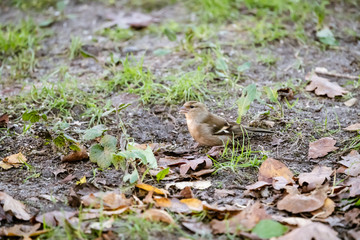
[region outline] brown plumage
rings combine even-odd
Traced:
[[[240,125],[234,122],[230,122],[221,117],[214,114],[210,113],[204,104],[199,102],[193,101],[189,101],[184,104],[180,109],[180,113],[185,114],[187,122],[188,129],[191,135],[199,144],[207,146],[217,146],[222,145],[228,141],[230,141],[235,137],[243,136],[246,131],[251,132],[270,133],[274,132],[264,129],[254,128]]]

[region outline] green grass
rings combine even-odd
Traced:
[[[193,239],[190,235],[186,233],[177,225],[171,225],[160,222],[149,221],[134,214],[122,215],[124,216],[115,217],[115,221],[112,225],[112,235],[116,236],[116,239],[139,239],[143,240],[152,239],[171,239],[175,237],[185,237]],[[79,218],[80,219],[79,224],[74,226],[67,223],[63,226],[53,227],[48,226],[49,232],[45,234],[40,235],[38,239],[52,239],[56,240],[65,239],[98,239],[104,232],[100,230],[94,230],[85,232],[81,224],[95,222],[106,222],[110,217],[102,216],[97,220],[85,220],[81,219],[81,212]]]
[[[244,133],[244,136],[241,141],[235,140],[231,142],[226,144],[223,152],[219,159],[213,159],[215,169],[217,173],[217,171],[229,169],[235,173],[237,173],[239,168],[254,167],[258,168],[261,164],[267,157],[263,152],[251,150],[251,147],[246,133]]]
[[[71,42],[69,48],[69,56],[70,60],[72,60],[77,57],[81,54],[81,49],[83,45],[83,44],[82,40],[78,37],[74,36],[76,37],[71,37]]]
[[[16,25],[11,24],[5,25],[0,25],[0,60],[3,60],[8,57],[19,54],[27,50],[32,49],[38,45],[40,38],[39,39],[38,29],[31,19],[22,21]]]
[[[37,62],[35,55],[40,41],[44,36],[37,27],[31,19],[27,19],[29,20],[24,20],[17,24],[0,25],[0,62],[3,62],[3,66],[6,65],[10,67],[6,71],[8,75],[8,81],[12,79],[16,80],[20,78],[29,76],[33,73]],[[2,74],[5,72],[2,66]]]

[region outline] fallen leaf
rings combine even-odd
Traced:
[[[207,156],[211,156],[213,158],[218,158],[222,152],[223,152],[224,148],[223,146],[215,146],[211,148],[206,154]]]
[[[360,123],[356,123],[354,124],[347,126],[349,127],[344,128],[344,130],[349,131],[360,131]]]
[[[286,166],[286,165],[279,161],[272,158],[267,158],[261,165],[259,170],[258,179],[260,181],[264,181],[269,183],[273,183],[273,178],[281,176],[285,178],[288,182],[288,183],[292,183],[293,181],[293,174]]]
[[[71,162],[84,160],[89,158],[89,156],[85,148],[83,147],[79,148],[82,150],[78,151],[74,151],[67,155],[63,157],[61,161],[64,162]]]
[[[84,210],[84,208],[81,216],[83,220],[93,219],[95,218],[99,218],[105,215],[106,216],[116,216],[120,215],[125,212],[129,210],[129,207],[123,207],[125,208],[121,208],[114,210],[106,210],[99,208],[101,209],[88,209]]]
[[[17,224],[13,226],[9,227],[1,227],[0,230],[0,236],[5,236],[12,237],[14,236],[23,237],[23,240],[31,240],[31,238],[29,237],[37,236],[45,233],[49,231],[48,229],[46,230],[38,230],[42,224],[38,223],[32,226],[31,225]]]
[[[156,198],[154,199],[157,207],[159,207],[168,208],[170,211],[178,213],[186,213],[191,212],[191,211],[188,206],[184,203],[180,202],[179,200],[175,198],[171,199],[165,198]]]
[[[257,201],[255,204],[248,206],[242,211],[231,218],[230,219],[221,221],[214,219],[210,222],[210,225],[214,234],[225,233],[239,234],[242,231],[246,231],[250,230],[255,227],[255,226],[260,220],[272,218],[268,215],[267,215],[265,210],[262,205]]]
[[[348,230],[349,235],[350,235],[356,240],[360,239],[360,231],[356,231],[353,229],[349,231]]]
[[[214,196],[218,198],[223,198],[229,195],[233,195],[236,193],[232,190],[224,189],[215,189]]]
[[[183,203],[188,206],[189,209],[193,211],[202,211],[203,209],[203,205],[201,200],[193,198],[188,198],[190,199],[181,199],[180,202]]]
[[[81,185],[86,183],[87,182],[86,177],[87,176],[83,176],[80,180],[76,182],[76,185]]]
[[[350,210],[344,214],[345,221],[346,220],[349,224],[350,222],[352,226],[353,224],[359,226],[360,224],[360,209],[358,208],[354,208]]]
[[[279,222],[289,225],[297,226],[300,227],[305,226],[312,223],[313,222],[309,219],[302,218],[298,217],[285,217],[278,215],[272,215],[272,219],[273,219]]]
[[[281,88],[277,90],[278,95],[281,100],[283,100],[285,97],[288,101],[293,99],[294,97],[294,93],[292,89],[293,88],[288,87],[286,88]]]
[[[326,95],[331,98],[333,98],[336,96],[341,96],[349,92],[340,86],[335,82],[331,82],[326,78],[320,77],[314,73],[310,72],[305,77],[306,80],[312,82],[305,88],[307,92],[308,91],[314,91],[315,89],[315,94],[318,95]]]
[[[262,187],[271,185],[271,183],[264,181],[258,181],[253,184],[246,186],[246,189],[249,190],[257,190],[262,188]]]
[[[307,182],[307,190],[310,191],[323,184],[326,179],[330,181],[330,177],[333,172],[333,171],[330,167],[322,166],[317,166],[309,173],[301,173],[298,177],[300,186],[303,186],[305,182],[306,184]]]
[[[165,158],[160,158],[158,162],[158,166],[161,167],[165,167],[178,165],[187,163],[188,161],[188,160],[184,158],[180,158],[168,156],[163,157]]]
[[[167,184],[166,183],[166,188],[167,190],[170,186],[175,185],[175,187],[179,189],[183,189],[188,186],[193,188],[196,189],[206,189],[210,187],[212,185],[210,180],[203,180],[201,181],[196,181],[190,182],[186,181],[173,183]]]
[[[63,227],[65,219],[67,219],[67,220],[76,215],[78,213],[75,211],[51,211],[53,212],[48,212],[41,215],[38,215],[35,219],[36,221],[40,223],[44,223],[49,226],[54,227],[59,225]]]
[[[329,198],[328,197],[325,201],[324,205],[320,208],[310,213],[315,216],[317,217],[315,218],[326,218],[331,215],[334,211],[335,209],[335,205],[334,201],[333,201]]]
[[[356,176],[360,175],[360,155],[356,150],[352,150],[347,156],[343,157],[342,156],[343,160],[339,162],[341,164],[347,167],[347,169],[345,169],[344,173],[350,176],[356,177]]]
[[[190,176],[193,177],[198,177],[209,174],[213,173],[215,170],[216,169],[202,169],[202,170],[195,172],[190,173]]]
[[[212,167],[212,160],[210,159],[206,156],[207,157],[201,157],[197,159],[193,160],[190,160],[186,163],[181,165],[180,168],[180,175],[184,176],[191,168],[193,171],[200,170],[197,168],[203,168],[208,169]]]
[[[5,113],[6,114],[2,114],[0,117],[0,128],[6,128],[9,121],[9,115]]]
[[[184,226],[191,231],[201,236],[203,235],[207,235],[211,234],[211,229],[209,225],[202,222],[184,221],[182,223],[183,227]]]
[[[105,221],[97,222],[93,222],[89,225],[89,229],[105,231],[111,230],[110,229],[112,226],[115,220],[114,221],[114,217],[111,217],[111,218]],[[88,232],[91,233],[91,231]]]
[[[326,225],[325,225],[321,223],[312,223],[302,227],[294,229],[294,230],[287,234],[276,239],[279,240],[324,240],[322,239],[331,240],[340,240],[337,236],[337,232],[332,229]]]
[[[277,176],[279,177],[275,177],[274,176],[272,185],[274,189],[279,190],[284,189],[286,185],[290,184],[289,183],[288,180],[281,176]]]
[[[31,216],[26,210],[26,208],[24,204],[17,200],[13,198],[9,195],[3,192],[0,192],[0,203],[3,204],[3,210],[6,212],[10,212],[18,219],[27,221],[30,220]]]
[[[313,191],[309,194],[300,194],[296,187],[287,187],[288,194],[282,199],[277,203],[277,208],[280,210],[285,210],[293,213],[310,212],[316,210],[322,207],[324,203],[327,198],[327,186],[325,187],[319,188]]]
[[[352,98],[348,100],[343,103],[348,107],[350,107],[356,104],[358,100],[356,99],[358,98]]]
[[[13,167],[17,168],[23,165],[27,160],[25,156],[21,153],[17,153],[19,154],[14,154],[4,158],[1,162],[0,160],[0,167],[2,167],[4,169],[9,169]]]
[[[102,207],[107,210],[111,209],[110,210],[122,208],[129,206],[131,206],[132,201],[131,199],[127,199],[124,194],[120,194],[116,192],[99,192],[95,193],[92,193],[88,195],[83,196],[81,199],[82,204],[87,207],[89,206],[95,208],[100,208]]]
[[[360,196],[360,179],[359,177],[355,178],[353,178],[355,177],[348,179],[346,183],[347,185],[351,186],[350,189],[349,197],[353,197]]]
[[[167,191],[160,189],[157,188],[147,184],[136,184],[135,186],[138,188],[142,189],[149,192],[152,191],[157,194],[162,195],[170,194]]]
[[[170,224],[174,224],[175,222],[173,219],[166,211],[157,209],[149,209],[144,212],[142,216],[146,219],[152,221],[159,221]]]
[[[288,227],[283,225],[282,224],[271,219],[263,219],[265,220],[261,220],[252,230],[251,233],[256,235],[260,237],[262,239],[266,239],[281,236],[288,231]]]
[[[191,187],[188,186],[186,187],[185,188],[181,190],[180,195],[182,198],[193,198],[194,196],[193,191],[192,193]]]
[[[311,142],[309,145],[308,159],[313,159],[325,156],[330,152],[334,151],[338,149],[338,147],[335,147],[336,142],[337,141],[332,138],[328,137],[324,137],[326,138],[322,138],[314,142]]]

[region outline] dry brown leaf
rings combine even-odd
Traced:
[[[257,190],[262,188],[262,187],[271,185],[271,183],[264,181],[258,181],[253,184],[246,186],[246,189],[249,190]]]
[[[27,161],[27,160],[25,156],[20,152],[21,153],[11,155],[7,157],[6,157],[1,161],[0,162],[0,167],[2,167],[4,169],[9,169],[13,167],[17,168],[23,165],[25,161],[26,163]]]
[[[190,173],[190,176],[193,177],[198,177],[212,173],[216,170],[214,169],[202,169],[202,170],[195,172]]]
[[[340,240],[337,236],[337,232],[332,229],[326,225],[319,223],[312,223],[296,229],[285,235],[278,238],[276,239],[279,240],[322,240],[326,239],[327,240]]]
[[[341,164],[347,167],[347,169],[345,169],[344,173],[350,176],[355,176],[353,177],[360,175],[360,155],[356,150],[352,150],[347,156],[343,157],[342,156],[343,160],[339,162]]]
[[[61,161],[64,162],[71,162],[84,160],[89,158],[88,154],[85,148],[86,147],[82,147],[81,146],[80,151],[73,151],[69,154],[63,157]]]
[[[165,158],[160,158],[158,161],[158,166],[161,167],[165,167],[178,165],[187,163],[188,161],[188,160],[184,158],[180,158],[168,156],[163,157]]]
[[[360,239],[360,231],[357,231],[353,229],[349,231],[348,232],[351,237],[354,237],[352,238],[356,240]]]
[[[109,231],[113,224],[115,220],[114,217],[111,217],[111,218],[105,221],[97,222],[92,222],[88,227],[88,231],[85,230],[86,233],[91,233],[91,230],[89,229],[105,231]]]
[[[236,193],[232,190],[224,189],[215,189],[214,196],[218,198],[223,198],[229,195],[233,195]]]
[[[165,195],[169,193],[165,190],[157,188],[147,184],[143,184],[143,183],[141,184],[137,184],[135,185],[136,187],[144,190],[149,192],[152,191],[157,194],[161,195]]]
[[[28,221],[31,217],[31,216],[26,210],[26,208],[24,204],[17,200],[13,198],[9,195],[3,192],[0,192],[0,202],[3,206],[3,210],[6,212],[10,212],[18,219]]]
[[[186,187],[191,187],[195,189],[205,189],[209,188],[212,184],[211,185],[211,181],[207,180],[209,181],[201,180],[203,181],[191,181],[193,182],[188,181],[178,182],[166,184],[166,185],[165,189],[169,189],[170,187],[175,185],[176,188],[181,190],[185,188]]]
[[[202,235],[207,235],[211,234],[211,229],[209,225],[202,222],[201,222],[183,221],[182,224],[184,226],[191,231],[201,236]]]
[[[68,219],[76,215],[78,213],[75,211],[70,212],[68,211],[51,211],[53,212],[48,212],[41,215],[38,215],[35,219],[37,222],[42,223],[46,223],[46,225],[53,227],[60,225],[63,226],[64,224],[65,219],[69,220]]]
[[[309,194],[300,194],[296,187],[287,187],[288,194],[281,200],[277,204],[277,208],[280,210],[285,210],[293,213],[310,212],[316,210],[323,206],[325,201],[327,197],[327,191],[328,187],[324,185],[324,187],[317,189],[313,191]]]
[[[175,198],[170,199],[166,198],[155,198],[156,206],[159,207],[169,208],[171,211],[181,213],[193,211],[202,211],[203,209],[203,205],[201,201],[197,199],[193,198],[183,199],[179,200]]]
[[[186,187],[185,188],[181,190],[180,195],[182,198],[193,198],[194,196],[193,191],[192,193],[191,187],[188,186]]]
[[[220,221],[215,219],[210,222],[210,225],[214,234],[225,233],[239,234],[242,231],[246,231],[251,230],[260,220],[272,218],[268,215],[267,215],[265,210],[262,205],[257,201],[254,205],[248,206],[242,211],[231,218],[227,220]]]
[[[348,179],[346,183],[347,185],[351,186],[350,189],[349,197],[353,197],[360,196],[360,179],[358,176],[357,178],[353,177],[353,178]]]
[[[99,208],[103,207],[104,209],[109,210],[117,209],[126,207],[131,206],[132,202],[132,200],[131,199],[127,199],[124,194],[122,194],[114,192],[98,192],[96,193],[92,193],[81,197],[81,201],[84,206],[89,206],[95,208]]]
[[[360,131],[360,123],[356,123],[354,124],[347,126],[349,127],[344,128],[344,130],[349,131]]]
[[[317,218],[323,218],[323,219],[328,217],[333,213],[335,209],[335,205],[334,201],[333,201],[329,198],[328,197],[325,201],[324,205],[320,208],[310,213],[313,215]]]
[[[288,183],[292,183],[293,181],[293,174],[286,166],[286,165],[279,161],[272,158],[269,158],[264,161],[260,167],[258,176],[258,180],[260,181],[264,181],[269,183],[273,183],[273,178],[281,176],[285,178],[288,182]]]
[[[161,207],[168,208],[170,211],[180,213],[186,213],[190,212],[190,210],[188,206],[184,203],[180,202],[179,200],[175,198],[171,199],[165,198],[155,198],[156,205],[157,207]]]
[[[174,224],[175,222],[173,219],[166,211],[157,209],[149,209],[144,212],[142,216],[146,219],[152,221],[159,221],[170,224]]]
[[[190,199],[181,199],[180,202],[185,204],[190,210],[195,211],[202,211],[203,209],[203,205],[201,200],[193,198],[188,198]]]
[[[338,149],[338,147],[335,147],[336,142],[337,141],[332,138],[328,137],[326,137],[318,140],[309,144],[309,148],[308,159],[313,159],[325,156],[330,152],[334,151]]]
[[[298,177],[300,186],[303,186],[305,182],[306,183],[308,184],[306,189],[310,191],[323,184],[326,179],[330,181],[330,177],[333,172],[333,171],[330,167],[322,166],[315,166],[315,168],[309,173],[301,173]]]
[[[6,114],[2,114],[0,117],[0,128],[6,128],[9,121],[9,115],[5,113]]]
[[[32,235],[33,236],[37,236],[45,233],[49,231],[50,230],[38,230],[42,224],[38,223],[32,226],[30,225],[19,224],[9,227],[1,227],[0,230],[0,236],[2,236],[15,237],[13,236],[23,237],[23,240],[31,240]]]
[[[180,166],[180,175],[184,176],[191,168],[194,171],[201,169],[210,169],[212,166],[212,160],[210,159],[206,156],[202,157],[200,157],[194,160],[188,160],[188,162]]]
[[[302,218],[298,217],[285,217],[278,215],[272,215],[272,219],[279,222],[284,224],[296,226],[300,227],[305,226],[312,223],[313,222],[309,219]]]
[[[350,210],[344,214],[344,217],[347,222],[355,225],[360,225],[360,209],[358,208],[354,208]]]
[[[306,87],[306,91],[314,91],[315,89],[315,94],[318,95],[326,95],[331,98],[333,98],[336,96],[341,96],[349,92],[340,86],[335,82],[331,82],[326,78],[320,77],[314,73],[309,72],[305,77],[306,80],[312,82]]]

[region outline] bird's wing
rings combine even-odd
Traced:
[[[209,114],[209,116],[205,119],[203,123],[208,125],[207,126],[211,129],[211,133],[214,135],[232,135],[232,133],[230,129],[231,128],[231,124],[223,118],[213,114]]]

